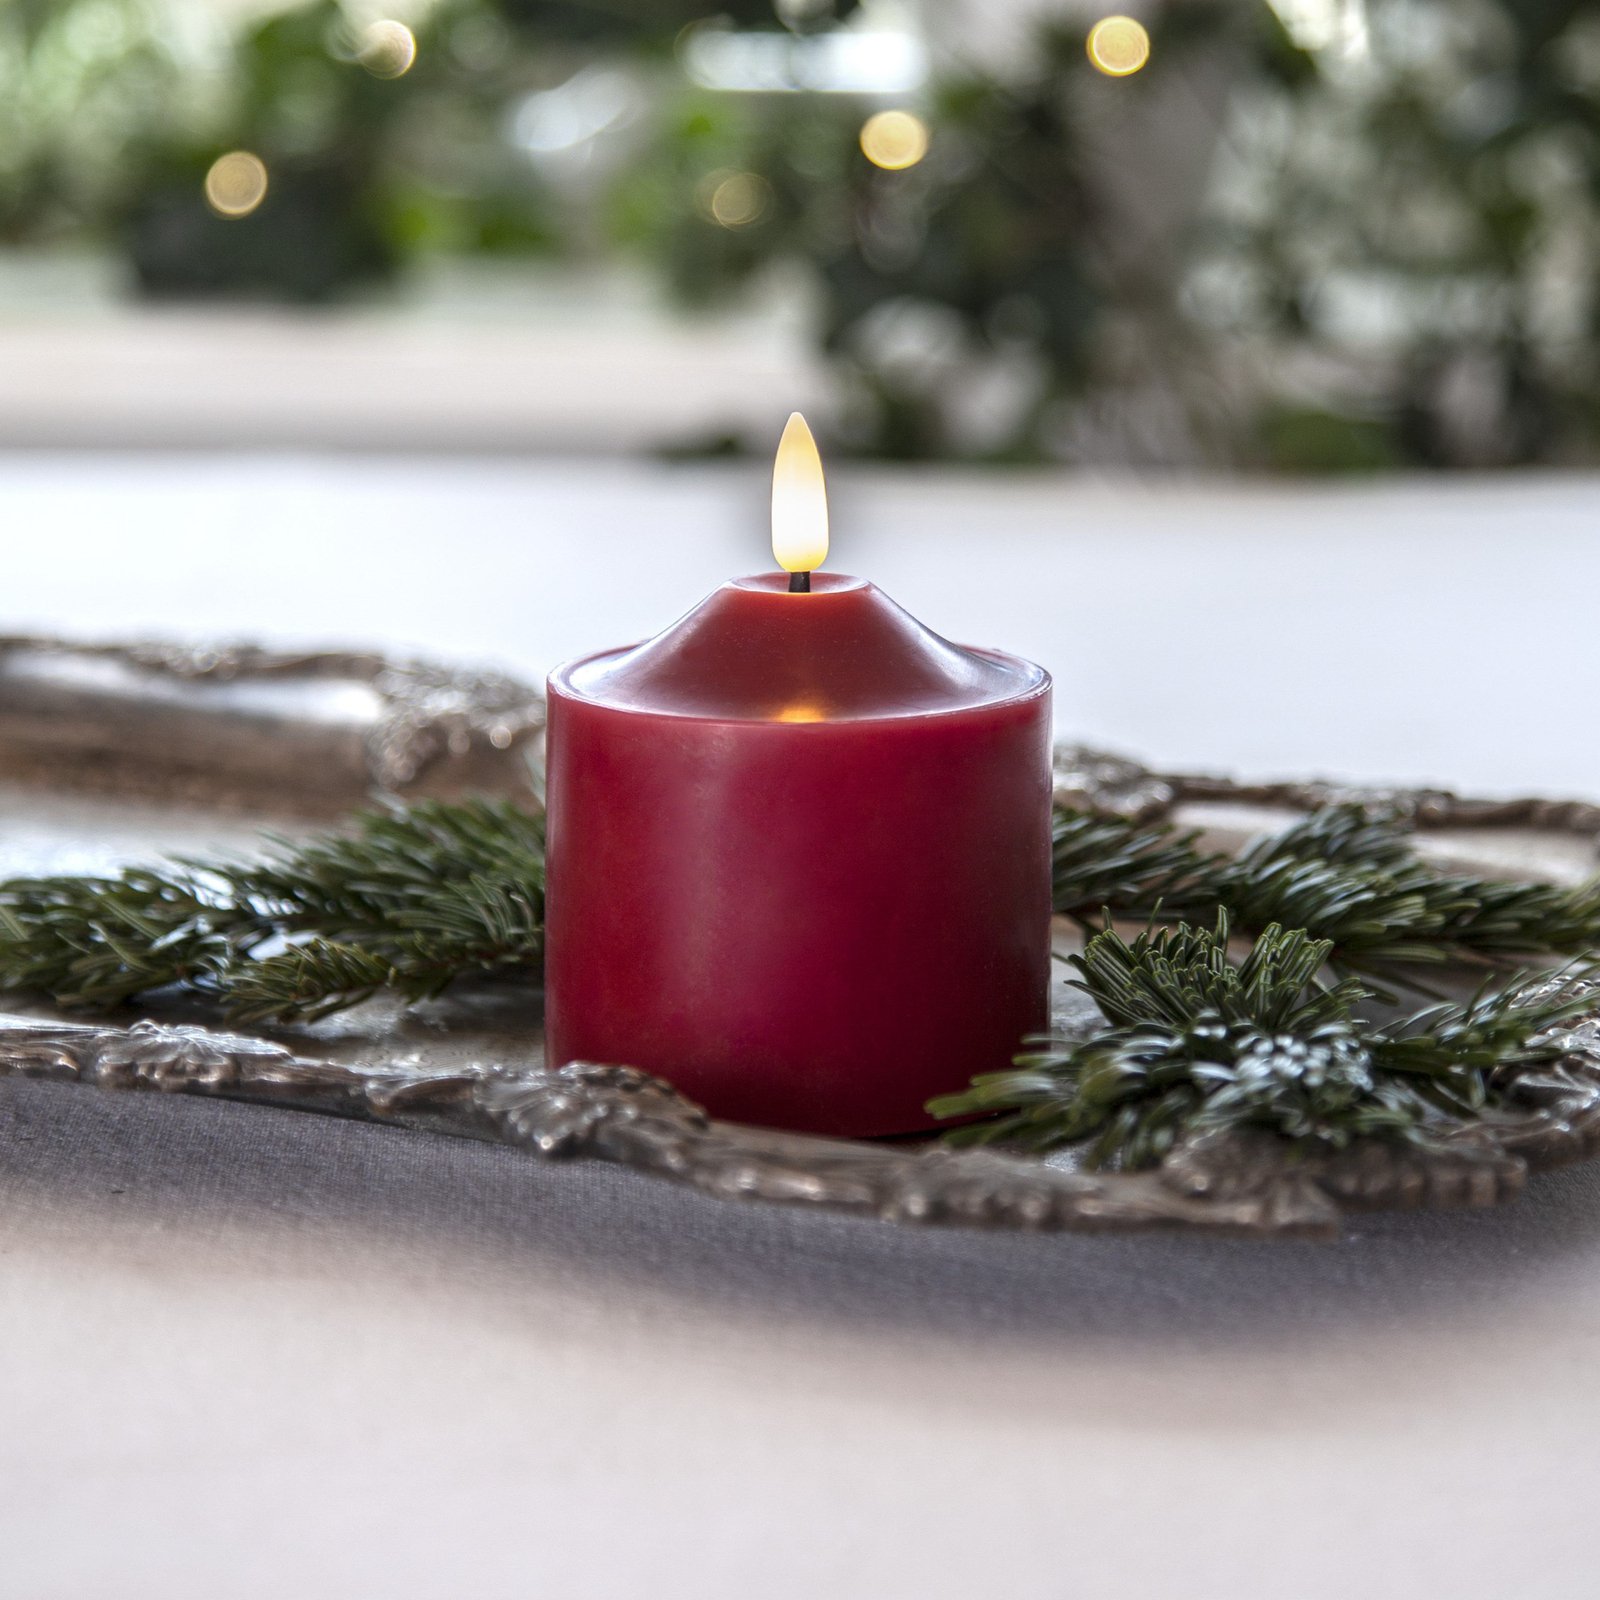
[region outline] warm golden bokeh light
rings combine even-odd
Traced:
[[[725,228],[734,229],[746,226],[760,219],[768,209],[771,191],[765,180],[756,174],[745,172],[732,172],[718,177],[710,187],[707,208],[715,221]]]
[[[860,131],[860,146],[867,159],[880,168],[893,171],[903,170],[917,164],[926,155],[929,144],[929,130],[920,117],[903,110],[887,110],[876,113],[867,119]]]
[[[809,573],[824,564],[829,549],[828,514],[825,481],[820,456],[813,436],[800,412],[791,414],[782,434],[775,457],[772,490],[772,548],[778,564],[787,571]]]
[[[204,183],[204,192],[207,203],[216,214],[227,219],[241,218],[255,211],[265,198],[268,187],[268,173],[264,162],[252,152],[240,150],[230,152],[218,158],[208,170]]]
[[[379,20],[370,24],[362,33],[358,60],[372,75],[386,79],[399,78],[410,70],[416,59],[417,47],[415,36],[410,28],[397,20]]]
[[[1114,14],[1101,20],[1090,29],[1086,43],[1089,60],[1096,69],[1106,76],[1123,77],[1136,73],[1146,65],[1150,55],[1150,40],[1147,30],[1134,18]]]
[[[827,713],[819,706],[808,704],[796,704],[785,707],[778,712],[775,720],[784,723],[810,723],[824,721]]]

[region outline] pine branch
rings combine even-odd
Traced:
[[[234,892],[287,932],[314,932],[329,939],[405,948],[416,935],[447,951],[493,953],[513,950],[520,959],[539,952],[542,930],[543,888],[543,821],[506,802],[478,799],[458,803],[424,802],[402,809],[361,814],[355,834],[327,834],[303,843],[272,840],[276,855],[261,865],[223,868]]]
[[[1594,998],[1586,991],[1571,992],[1545,974],[1496,988],[1486,985],[1464,1005],[1437,1005],[1371,1034],[1368,1042],[1378,1070],[1403,1074],[1445,1110],[1465,1114],[1480,1109],[1489,1094],[1530,1070],[1549,1065],[1561,1056],[1563,1048],[1551,1031],[1574,1017],[1593,1010]],[[1463,1070],[1469,1075],[1472,1092],[1465,1100],[1434,1092],[1434,1083],[1446,1087]]]
[[[241,1020],[318,1015],[393,987],[409,998],[427,998],[464,974],[537,964],[543,952],[543,822],[506,802],[479,800],[455,804],[435,802],[359,815],[350,834],[326,834],[302,843],[273,840],[273,853],[264,863],[180,862],[168,870],[133,868],[113,877],[21,879],[0,885],[0,987],[43,993],[67,1008],[103,1008],[178,982],[216,992]],[[284,939],[290,948],[258,958],[261,946]]]
[[[1334,963],[1348,970],[1398,979],[1394,966],[1478,959],[1502,964],[1537,956],[1585,956],[1600,945],[1600,880],[1572,890],[1551,885],[1506,883],[1438,872],[1414,854],[1407,831],[1395,819],[1372,820],[1357,806],[1341,806],[1319,812],[1274,838],[1264,841],[1221,869],[1209,887],[1249,927],[1271,919],[1306,928],[1335,943]]]
[[[1247,929],[1275,922],[1310,930],[1332,944],[1335,962],[1348,969],[1367,970],[1376,963],[1439,962],[1451,957],[1449,929],[1467,926],[1475,905],[1463,880],[1446,879],[1433,872],[1412,854],[1401,831],[1389,823],[1372,821],[1357,807],[1337,807],[1315,814],[1278,835],[1263,840],[1210,875],[1205,891],[1232,909]]]
[[[1087,993],[1114,1026],[1183,1025],[1201,1013],[1215,1014],[1228,1024],[1249,1023],[1268,1029],[1311,1028],[1330,1018],[1342,1017],[1364,992],[1352,979],[1331,990],[1314,989],[1314,981],[1330,952],[1331,942],[1313,940],[1302,930],[1287,931],[1275,925],[1264,930],[1243,962],[1237,965],[1228,960],[1229,915],[1220,911],[1211,930],[1181,924],[1172,929],[1145,931],[1129,945],[1109,927],[1090,941],[1084,952],[1068,959],[1081,975],[1072,985]]]
[[[273,931],[251,908],[236,903],[226,882],[197,871],[130,869],[113,877],[49,877],[0,883],[0,986],[43,993],[68,1008],[102,1008],[120,1004],[140,993],[176,983],[204,983],[247,954]]]
[[[356,945],[314,937],[275,956],[240,964],[221,975],[219,986],[230,1015],[239,1022],[311,1020],[360,1004],[387,988],[400,986],[398,970],[384,957]]]
[[[1471,903],[1469,910],[1446,927],[1443,938],[1456,949],[1497,962],[1539,955],[1586,957],[1600,945],[1600,879],[1571,890],[1551,885],[1452,879]]]
[[[1147,826],[1124,819],[1058,808],[1053,821],[1052,860],[1053,907],[1058,914],[1098,920],[1105,911],[1142,917],[1159,904],[1191,898],[1199,882],[1220,864],[1220,858],[1202,854],[1195,848],[1196,834],[1180,834],[1166,825]]]
[[[1083,920],[1108,910],[1122,919],[1209,922],[1224,907],[1240,930],[1256,933],[1275,923],[1331,941],[1330,962],[1345,971],[1405,984],[1404,968],[1455,961],[1503,964],[1538,957],[1582,957],[1600,947],[1600,880],[1579,888],[1507,883],[1439,872],[1415,855],[1408,832],[1395,819],[1374,819],[1359,806],[1345,805],[1318,812],[1233,859],[1196,850],[1195,834],[1065,810],[1056,815],[1055,909]]]
[[[1547,976],[1483,993],[1464,1006],[1435,1007],[1387,1030],[1371,1030],[1354,1011],[1370,994],[1353,978],[1323,990],[1315,980],[1331,945],[1274,925],[1264,930],[1242,963],[1228,959],[1229,920],[1222,914],[1211,931],[1190,926],[1147,932],[1129,944],[1108,927],[1071,963],[1111,1026],[1086,1042],[1046,1040],[1008,1071],[978,1077],[967,1091],[932,1101],[929,1112],[942,1118],[988,1115],[991,1120],[950,1131],[945,1139],[956,1144],[1003,1143],[1038,1152],[1082,1142],[1089,1165],[1127,1169],[1156,1164],[1186,1133],[1253,1127],[1323,1148],[1342,1148],[1361,1136],[1428,1141],[1443,1115],[1469,1116],[1518,1073],[1558,1053],[1539,1036],[1593,1004],[1589,996],[1550,992]]]

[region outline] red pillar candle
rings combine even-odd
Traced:
[[[1008,1064],[1024,1036],[1048,1024],[1050,678],[1040,667],[994,650],[956,647],[925,628],[867,581],[823,573],[802,593],[775,574],[732,580],[652,641],[569,662],[549,678],[546,1009],[549,1059],[629,1063],[666,1079],[721,1118],[816,1132],[868,1136],[928,1127],[925,1101]]]

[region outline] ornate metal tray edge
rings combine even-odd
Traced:
[[[585,1157],[628,1165],[719,1197],[822,1206],[892,1221],[1050,1231],[1179,1226],[1253,1235],[1331,1238],[1345,1213],[1372,1208],[1491,1204],[1516,1194],[1529,1176],[1600,1151],[1600,984],[1593,984],[1596,1015],[1563,1032],[1564,1058],[1549,1072],[1520,1084],[1517,1110],[1456,1132],[1430,1151],[1370,1142],[1335,1155],[1287,1161],[1281,1143],[1211,1136],[1182,1144],[1153,1172],[1104,1175],[995,1151],[822,1139],[716,1122],[666,1085],[628,1068],[578,1063],[561,1069],[497,1061],[445,1067],[332,1060],[260,1037],[147,1020],[125,1027],[0,1015],[0,1072],[114,1088],[174,1091],[358,1118],[435,1133],[503,1142],[544,1158]],[[377,714],[354,728],[368,779],[385,788],[409,787],[426,766],[444,791],[467,784],[531,794],[524,750],[543,724],[538,693],[510,679],[339,652],[291,656],[245,648],[97,647],[85,652],[155,681],[232,683],[246,677],[315,681],[341,676],[380,686]],[[1472,800],[1438,790],[1374,790],[1324,783],[1245,784],[1214,776],[1161,774],[1102,752],[1069,747],[1057,752],[1057,792],[1064,800],[1103,811],[1157,818],[1188,801],[1229,801],[1305,809],[1339,799],[1401,808],[1423,827],[1508,827],[1587,836],[1600,835],[1600,808],[1583,802]],[[0,754],[19,747],[38,757],[38,708],[81,693],[69,682],[35,699],[30,718],[7,704],[6,661],[15,652],[71,664],[78,648],[44,640],[0,640]],[[250,734],[269,751],[298,749],[294,727],[266,726]],[[95,750],[63,748],[58,780],[77,782]],[[188,717],[228,718],[227,703],[183,707]]]
[[[452,1069],[323,1060],[253,1036],[143,1021],[121,1028],[0,1015],[0,1072],[110,1088],[189,1093],[357,1118],[440,1134],[503,1142],[542,1158],[587,1157],[634,1167],[719,1197],[822,1206],[898,1222],[1048,1230],[1086,1230],[1179,1225],[1232,1233],[1331,1238],[1347,1210],[1493,1204],[1519,1193],[1528,1175],[1592,1156],[1600,1146],[1600,1022],[1570,1030],[1568,1054],[1556,1068],[1525,1084],[1526,1112],[1472,1127],[1427,1152],[1369,1141],[1336,1155],[1289,1163],[1273,1140],[1195,1139],[1177,1148],[1157,1170],[1136,1174],[1098,1174],[994,1151],[829,1140],[713,1121],[669,1086],[629,1068],[580,1063],[557,1069],[496,1063]]]
[[[7,780],[136,798],[156,797],[253,811],[265,800],[304,815],[325,815],[355,805],[375,790],[399,795],[452,794],[474,788],[533,794],[544,725],[543,693],[503,673],[354,650],[276,650],[252,644],[78,643],[33,636],[0,636],[0,757]]]

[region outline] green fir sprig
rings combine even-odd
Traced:
[[[1056,815],[1054,848],[1054,904],[1058,912],[1092,924],[1106,911],[1121,919],[1209,922],[1224,908],[1239,931],[1257,933],[1274,923],[1330,941],[1329,961],[1338,969],[1413,988],[1405,968],[1454,962],[1505,965],[1540,957],[1581,958],[1600,948],[1600,879],[1578,888],[1488,880],[1440,872],[1416,855],[1406,828],[1395,818],[1374,817],[1358,805],[1325,808],[1232,858],[1198,850],[1195,836],[1172,828],[1065,810]]]
[[[269,857],[258,863],[180,861],[165,869],[129,869],[113,876],[18,879],[0,885],[0,988],[41,992],[68,1009],[105,1008],[178,983],[212,993],[239,1020],[307,1018],[348,1006],[387,988],[413,1000],[433,996],[461,975],[537,965],[543,954],[543,820],[500,801],[474,800],[460,803],[428,802],[358,815],[350,832],[325,834],[305,842],[272,841]]]
[[[1155,1164],[1187,1133],[1255,1128],[1330,1150],[1373,1136],[1425,1142],[1437,1134],[1442,1118],[1472,1116],[1522,1071],[1552,1060],[1560,1049],[1540,1036],[1594,1004],[1593,997],[1540,979],[1514,982],[1461,1005],[1440,1005],[1386,1028],[1362,1022],[1356,1008],[1373,996],[1354,978],[1324,988],[1317,980],[1333,945],[1276,925],[1265,928],[1241,961],[1230,959],[1228,916],[1220,913],[1212,928],[1149,929],[1129,942],[1109,927],[1069,960],[1080,974],[1075,983],[1095,1002],[1109,1025],[1084,1041],[1045,1039],[1007,1071],[981,1076],[965,1091],[933,1101],[929,1109],[940,1118],[988,1117],[945,1135],[957,1144],[1003,1143],[1037,1152],[1082,1144],[1087,1165],[1125,1170]]]
[[[1053,904],[1056,912],[1092,926],[1105,910],[1142,919],[1164,905],[1188,904],[1203,895],[1202,884],[1224,864],[1222,858],[1196,849],[1197,833],[1181,833],[1166,824],[1144,824],[1088,812],[1058,808],[1054,814],[1052,838]]]

